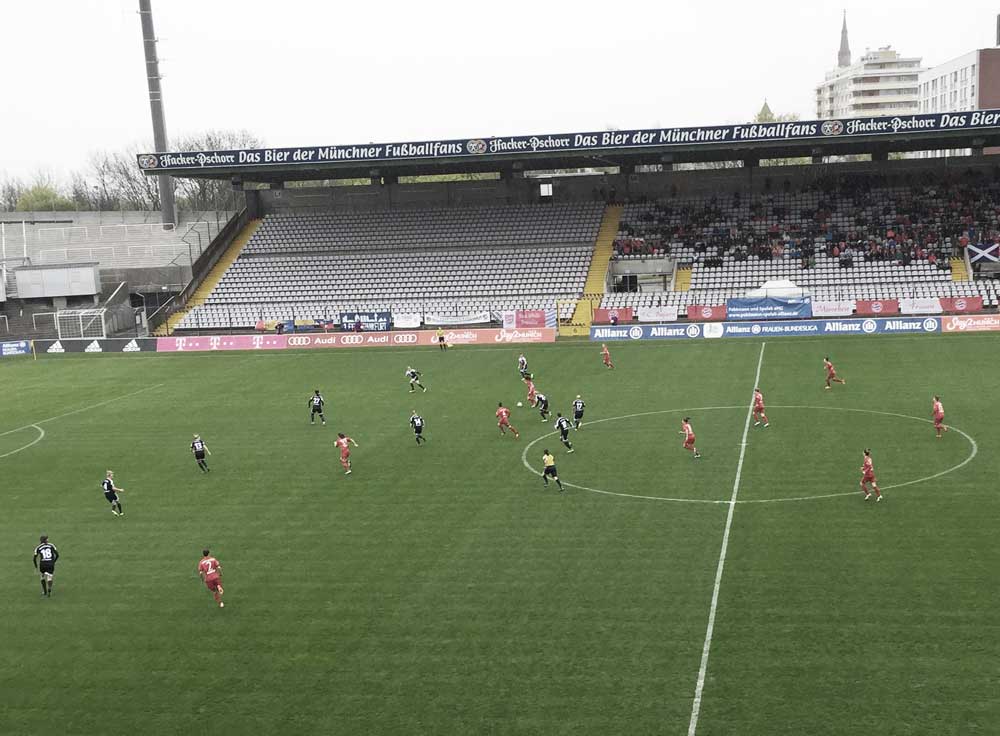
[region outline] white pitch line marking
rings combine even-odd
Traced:
[[[971,445],[971,452],[964,460],[957,464],[931,475],[894,484],[880,486],[883,491],[922,483],[933,480],[961,469],[972,461],[978,455],[978,443],[972,436],[954,425],[948,425],[950,430],[963,436]],[[711,504],[719,505],[731,503],[725,499],[707,499],[652,496],[616,492],[579,485],[564,480],[562,485],[603,495],[654,501]],[[899,413],[843,407],[792,405],[771,405],[771,409],[788,409],[827,410],[881,415],[907,419],[931,424],[933,420]],[[659,414],[742,409],[744,406],[712,406],[691,408],[659,410],[593,420],[589,421],[588,425]],[[737,504],[753,504],[795,502],[826,499],[857,495],[857,491],[782,498],[758,499],[745,499],[736,501]],[[522,454],[522,463],[531,472],[540,477],[541,473],[531,466],[527,459],[528,450],[543,439],[558,434],[554,431],[540,436],[527,444]]]
[[[25,429],[34,428],[38,433],[37,437],[29,443],[4,454],[0,455],[0,459],[5,458],[29,448],[41,441],[45,436],[45,430],[36,424],[31,424],[21,428],[22,430]],[[11,433],[3,433],[7,435]]]
[[[27,449],[41,441],[45,436],[45,431],[39,425],[51,422],[100,407],[118,401],[129,398],[161,387],[165,384],[161,383],[93,404],[28,424],[9,430],[0,433],[0,438],[28,429],[33,428],[37,430],[39,434],[33,441],[21,447],[1,455],[0,459],[7,457]]]
[[[752,393],[746,416],[739,457],[730,500],[715,578],[706,632],[700,666],[697,679],[688,731],[688,736],[692,736],[696,733],[715,622],[719,596],[730,535],[739,489],[753,407]],[[762,342],[753,386],[755,389],[759,384],[766,342]]]
[[[646,500],[709,504],[725,504],[730,502],[723,499],[718,500],[689,498],[675,498],[641,495],[610,491],[592,488],[563,481],[564,486],[599,494],[613,496]],[[743,409],[743,405],[737,406],[716,406],[661,410],[635,413],[616,417],[611,417],[589,421],[585,424],[590,425],[645,416],[669,413],[698,412],[702,411]],[[527,457],[531,448],[545,438],[556,435],[558,431],[552,431],[538,437],[526,444],[522,453],[522,464],[531,472],[541,478],[542,474],[529,463]]]

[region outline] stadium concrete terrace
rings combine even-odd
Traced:
[[[971,149],[975,155],[988,147],[1000,146],[1000,109],[968,112],[828,120],[736,124],[698,127],[459,139],[435,141],[241,150],[146,153],[136,158],[146,175],[167,173],[175,177],[231,180],[234,184],[339,179],[376,178],[392,184],[401,176],[494,172],[506,178],[528,170],[538,171],[596,167],[618,167],[622,173],[632,173],[639,166],[725,161],[742,161],[745,167],[754,167],[763,159],[806,157],[819,164],[827,156],[870,154],[875,161],[886,161],[889,153],[928,150]]]

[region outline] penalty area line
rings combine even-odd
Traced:
[[[752,397],[747,411],[738,460],[715,577],[706,632],[688,729],[688,736],[692,736],[696,734],[715,623],[719,596],[732,524],[737,502],[746,450],[748,433],[752,416],[753,402]],[[766,343],[762,341],[753,386],[754,390],[759,384]]]
[[[0,437],[6,436],[32,428],[38,432],[38,436],[30,443],[0,456],[1,459],[25,450],[41,441],[45,436],[45,432],[40,425],[56,421],[67,417],[94,409],[150,391],[161,387],[166,384],[160,383],[89,405],[30,423],[16,428],[0,432]]]

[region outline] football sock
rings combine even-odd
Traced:
[[[561,491],[562,489],[563,491],[563,486],[561,482],[558,478],[556,478],[556,482]]]
[[[41,585],[43,593],[43,595],[47,595],[47,590],[46,583],[44,579],[41,580]]]

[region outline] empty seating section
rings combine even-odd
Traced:
[[[253,326],[259,320],[329,318],[344,310],[458,314],[531,308],[560,308],[561,316],[569,318],[585,283],[604,206],[596,203],[573,203],[379,212],[269,215],[202,306],[193,307],[178,326],[179,330]]]
[[[953,282],[948,261],[969,242],[991,242],[1000,235],[1000,187],[992,182],[877,187],[870,180],[850,179],[822,183],[807,191],[720,197],[680,198],[625,206],[618,241],[631,247],[618,249],[617,258],[643,258],[662,253],[692,267],[690,291],[607,294],[601,305],[608,307],[677,305],[683,315],[688,304],[719,304],[758,288],[768,280],[789,280],[806,290],[816,300],[848,300],[930,296],[935,297],[983,296],[986,306],[997,306],[997,290],[993,281]]]
[[[497,206],[485,208],[464,208],[328,213],[305,215],[269,215],[244,252],[248,255],[271,253],[375,249],[379,250],[501,245],[532,245],[595,242],[603,206],[593,203]]]

